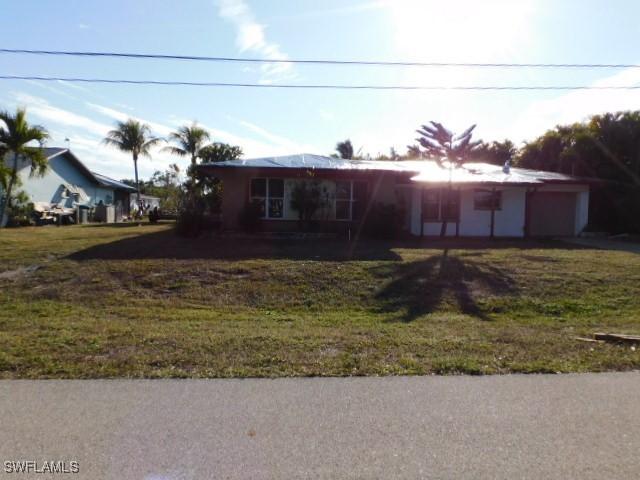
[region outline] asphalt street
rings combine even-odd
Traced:
[[[640,477],[640,372],[603,374],[463,377],[310,378],[290,379],[202,380],[0,381],[0,478],[166,479],[256,479],[333,478],[384,479],[400,478],[511,479],[619,479]],[[32,467],[42,469],[46,462],[77,462],[78,474],[6,473],[20,461],[33,461]]]

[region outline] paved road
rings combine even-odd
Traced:
[[[78,460],[80,475],[29,475],[1,473],[0,478],[179,479],[409,478],[604,479],[638,478],[640,474],[640,373],[583,375],[464,377],[401,377],[336,379],[109,381],[0,381],[0,473],[8,460]]]

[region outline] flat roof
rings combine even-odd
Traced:
[[[295,169],[332,171],[387,172],[405,173],[411,175],[410,180],[419,183],[447,183],[451,177],[453,183],[519,184],[568,183],[589,183],[590,180],[565,174],[512,167],[505,169],[501,166],[487,163],[467,163],[461,167],[451,169],[441,166],[433,160],[408,160],[400,161],[378,160],[353,160],[310,154],[292,155],[233,160],[215,163],[201,164],[197,167],[204,170],[233,168],[278,169]]]

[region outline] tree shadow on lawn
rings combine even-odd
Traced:
[[[382,241],[364,241],[354,246],[345,239],[324,238],[312,239],[267,238],[256,236],[234,236],[207,234],[197,238],[185,238],[179,236],[171,229],[125,238],[104,244],[95,245],[71,254],[65,258],[77,261],[96,260],[177,259],[187,260],[208,259],[230,260],[279,259],[328,261],[353,260],[369,260],[400,261],[401,257],[392,250],[393,244]]]
[[[461,249],[473,250],[459,255],[481,256],[480,250],[513,248],[520,249],[584,249],[580,246],[568,244],[556,241],[467,239],[408,239],[391,241],[364,239],[354,243],[342,238],[308,238],[304,239],[278,238],[267,238],[259,236],[238,236],[214,234],[206,234],[196,238],[186,238],[178,236],[173,229],[167,229],[138,235],[103,244],[95,245],[71,254],[66,258],[78,261],[98,259],[106,260],[153,259],[216,259],[239,260],[262,259],[323,260],[379,260],[398,261],[402,259],[393,249]],[[128,227],[138,227],[132,224],[122,224]]]
[[[380,267],[378,272],[381,276],[393,278],[375,297],[382,303],[382,310],[386,312],[396,312],[404,310],[403,321],[410,322],[423,315],[434,312],[445,302],[455,302],[461,312],[486,320],[491,319],[478,305],[477,298],[486,295],[503,295],[516,292],[517,290],[514,279],[502,269],[495,266],[477,262],[467,257],[451,256],[448,249],[444,249],[442,254],[422,260],[394,265],[389,273],[389,267]]]

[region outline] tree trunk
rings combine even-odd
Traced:
[[[441,228],[440,237],[445,237],[448,224],[447,220],[448,218],[446,208],[448,208],[451,196],[452,186],[452,164],[450,159],[449,161],[449,178],[447,191],[447,195],[445,207],[444,216],[442,210],[442,197],[440,200],[440,213],[442,217],[442,221]]]
[[[138,215],[141,216],[141,207],[140,192],[138,176],[138,170],[137,165],[138,155],[134,153],[133,155],[134,169],[135,174],[136,194],[136,199],[138,210]]]
[[[449,202],[451,197],[452,185],[450,181],[447,187],[445,199],[444,203],[441,198],[440,206],[442,219],[440,237],[445,237],[448,225],[448,214],[447,210],[449,206]]]
[[[7,207],[11,208],[10,207],[11,203],[11,195],[12,191],[16,178],[17,172],[18,154],[14,152],[13,162],[13,166],[8,183],[4,201],[2,203],[0,210],[0,229],[3,225],[4,216],[7,211]]]

